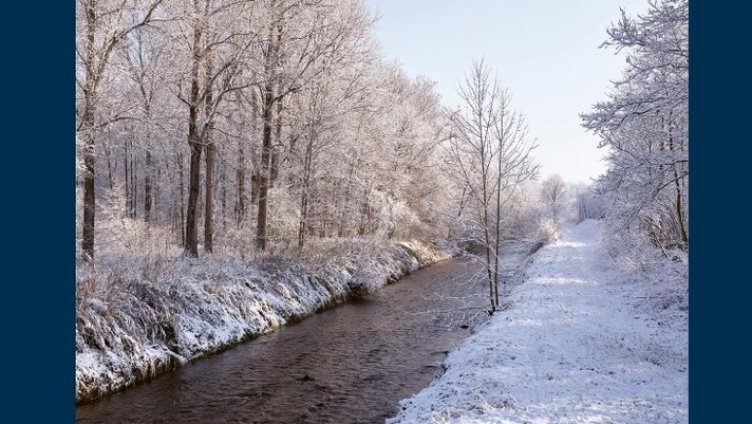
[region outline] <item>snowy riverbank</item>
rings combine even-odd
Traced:
[[[119,270],[82,272],[78,277],[76,341],[76,401],[90,400],[150,378],[159,373],[210,353],[219,351],[351,298],[364,290],[373,290],[423,266],[448,257],[430,246],[413,241],[370,246],[340,258],[302,264],[291,258],[268,258],[253,263],[238,259],[209,257],[198,260],[179,258],[121,265]]]
[[[496,315],[448,357],[445,363],[447,371],[426,389],[401,403],[401,412],[388,423],[663,423],[686,423],[688,419],[688,318],[686,295],[686,264],[672,262],[646,272],[629,273],[617,267],[607,255],[601,241],[601,225],[593,220],[564,228],[561,240],[540,250],[527,270],[525,283],[512,290],[509,309]]]

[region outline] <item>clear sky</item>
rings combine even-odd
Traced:
[[[382,16],[376,27],[376,35],[387,58],[398,60],[410,76],[423,75],[439,83],[437,88],[447,106],[455,106],[460,103],[456,91],[460,80],[470,67],[473,59],[485,58],[486,62],[495,72],[501,84],[512,92],[511,106],[523,113],[527,119],[531,136],[536,137],[540,146],[535,152],[535,157],[542,166],[541,178],[557,172],[570,182],[587,182],[605,170],[601,150],[596,148],[597,138],[580,127],[579,113],[588,111],[595,102],[603,100],[610,86],[609,80],[619,79],[625,61],[624,54],[615,55],[614,50],[597,48],[606,38],[606,28],[620,17],[620,5],[630,16],[646,10],[648,0],[367,0],[368,6]]]

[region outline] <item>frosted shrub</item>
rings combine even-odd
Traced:
[[[539,224],[537,234],[538,241],[545,243],[550,243],[559,240],[560,234],[558,225],[551,219],[542,219]]]
[[[171,231],[169,227],[150,225],[142,221],[126,218],[104,220],[98,223],[99,239],[97,245],[99,254],[107,255],[136,254],[140,256],[154,256],[161,257],[173,254],[176,248]]]
[[[628,270],[643,272],[659,267],[664,267],[666,262],[675,262],[686,263],[687,254],[678,248],[668,249],[655,246],[654,241],[643,230],[641,225],[616,226],[616,222],[607,220],[608,233],[603,237],[606,237],[606,245],[610,254],[618,264]]]
[[[528,204],[519,206],[519,210],[509,216],[505,221],[507,233],[515,239],[536,242],[543,240],[541,237],[541,229],[544,221],[542,209],[536,204]],[[549,220],[550,224],[553,224],[553,221]]]
[[[610,231],[604,235],[607,248],[609,253],[619,267],[626,271],[625,275],[631,275],[622,283],[641,284],[648,282],[650,295],[645,297],[643,307],[664,312],[683,322],[686,318],[686,312],[689,306],[688,297],[688,257],[685,251],[678,248],[664,249],[655,246],[649,235],[645,233],[640,225],[625,226],[616,228],[612,222],[607,222]]]
[[[401,239],[409,238],[416,234],[424,234],[426,225],[420,219],[412,209],[400,200],[399,202],[391,202],[383,209],[380,217],[382,220],[379,227],[379,231],[385,231],[384,235]],[[386,234],[385,228],[391,230]]]
[[[176,241],[169,227],[148,223],[138,219],[129,218],[126,213],[124,194],[122,186],[117,186],[108,193],[107,202],[103,205],[97,225],[97,236],[96,243],[97,255],[112,256],[128,255],[145,257],[152,256],[161,257],[174,254]]]
[[[232,224],[215,233],[215,251],[219,250],[222,253],[233,256],[252,259],[255,255],[256,250],[254,245],[255,239],[255,229],[251,226],[242,226],[238,227]]]

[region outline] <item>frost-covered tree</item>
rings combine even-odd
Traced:
[[[128,35],[156,20],[157,10],[163,0],[149,0],[145,1],[133,0],[118,1],[106,0],[81,0],[76,3],[76,81],[77,95],[76,116],[77,120],[76,131],[84,141],[82,153],[85,170],[83,177],[82,227],[81,250],[86,259],[94,258],[95,220],[96,203],[95,197],[96,153],[97,138],[105,127],[119,119],[118,115],[108,114],[98,108],[99,104],[106,95],[110,76],[109,69],[113,54]]]
[[[461,109],[449,112],[450,132],[447,145],[449,155],[456,180],[467,196],[466,212],[458,217],[473,231],[475,241],[481,245],[484,253],[479,258],[484,265],[489,289],[491,313],[497,310],[499,303],[499,263],[502,238],[502,214],[513,194],[523,182],[534,177],[538,168],[532,161],[531,153],[536,144],[528,137],[526,124],[522,115],[510,109],[510,92],[501,88],[497,81],[491,77],[489,68],[481,61],[474,63],[458,91],[463,104]]]
[[[596,104],[591,112],[582,115],[583,125],[600,137],[599,147],[608,149],[609,170],[599,179],[597,191],[603,199],[602,205],[607,208],[606,215],[616,233],[645,233],[654,245],[663,248],[688,249],[688,182],[689,168],[688,145],[688,7],[687,0],[662,0],[649,3],[649,11],[634,18],[622,11],[621,19],[607,30],[609,38],[602,46],[615,48],[617,52],[626,51],[626,68],[621,79],[616,81],[607,101]]]
[[[352,35],[361,24],[365,24],[365,10],[361,1],[350,1],[336,6],[331,0],[270,0],[267,4],[268,22],[262,32],[262,66],[260,70],[264,82],[258,85],[263,127],[261,141],[260,165],[256,177],[258,194],[256,246],[262,252],[266,247],[269,198],[269,189],[278,172],[282,125],[281,118],[285,100],[291,95],[309,88],[310,84],[322,75],[326,67],[318,66],[322,57],[334,55],[348,43]]]
[[[185,69],[183,79],[178,80],[178,97],[187,107],[188,131],[187,138],[190,151],[190,159],[185,243],[186,253],[194,257],[198,257],[198,199],[201,188],[200,173],[202,152],[206,151],[205,176],[204,216],[205,220],[204,245],[206,251],[211,252],[213,248],[213,218],[214,160],[216,149],[213,137],[216,127],[215,123],[229,93],[249,87],[253,83],[241,78],[241,71],[251,44],[250,34],[244,23],[250,2],[207,0],[194,0],[181,11],[185,17],[182,31],[185,35],[185,53],[189,67]]]

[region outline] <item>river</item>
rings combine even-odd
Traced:
[[[360,300],[328,310],[219,354],[202,359],[132,388],[77,407],[77,423],[380,423],[397,412],[399,400],[410,396],[428,385],[442,370],[441,365],[448,351],[462,342],[474,326],[487,318],[488,288],[486,284],[469,278],[478,266],[465,259],[451,259],[420,270]],[[504,275],[517,266],[525,250],[523,246],[517,246],[505,256]]]

